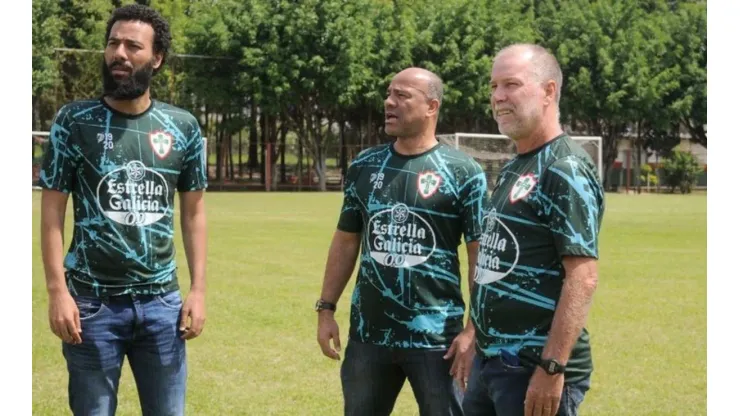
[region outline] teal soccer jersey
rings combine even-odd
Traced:
[[[176,276],[173,215],[175,191],[184,192],[204,189],[207,185],[204,146],[197,120],[185,110],[154,100],[148,110],[136,117],[116,112],[101,99],[69,103],[59,110],[52,124],[49,145],[43,159],[39,185],[44,188],[73,194],[74,226],[71,244],[64,260],[70,293],[83,295],[110,296],[130,293],[139,294],[156,294],[180,288]]]
[[[486,180],[481,168],[470,156],[441,144],[422,154],[411,156],[399,155],[390,144],[375,147],[362,152],[349,167],[344,188],[344,201],[338,225],[339,230],[361,234],[362,238],[359,273],[351,301],[350,338],[356,341],[401,348],[446,348],[462,329],[465,306],[461,289],[460,265],[457,255],[462,238],[469,242],[479,239],[486,185]]]
[[[567,135],[562,135],[538,149],[518,155],[501,170],[486,210],[477,263],[471,313],[476,329],[477,351],[486,356],[498,355],[503,349],[515,354],[522,348],[539,355],[546,342],[565,276],[562,260],[563,256],[578,256],[598,258],[598,236],[604,209],[604,198],[596,168],[585,151]],[[566,380],[575,381],[588,375],[592,368],[588,331],[584,329],[580,335],[566,367]]]

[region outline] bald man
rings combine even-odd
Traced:
[[[487,204],[476,268],[471,313],[476,330],[476,353],[465,394],[464,407],[466,416],[513,415],[538,416],[575,415],[589,388],[592,366],[589,336],[585,324],[597,280],[598,236],[604,210],[604,197],[597,170],[588,154],[561,129],[558,110],[563,76],[556,59],[545,49],[536,45],[513,45],[499,52],[493,62],[491,76],[491,106],[500,130],[515,143],[517,154],[500,172],[493,192]]]
[[[321,295],[316,305],[318,316],[318,341],[325,356],[338,360],[341,342],[334,314],[338,300],[349,280],[361,248],[359,272],[351,300],[349,340],[341,367],[345,415],[390,415],[405,380],[409,380],[422,416],[462,415],[462,392],[452,374],[463,374],[458,357],[473,346],[474,330],[472,324],[464,325],[465,304],[463,298],[458,248],[464,237],[470,265],[475,263],[487,180],[481,168],[471,157],[438,142],[435,133],[444,86],[437,75],[421,68],[409,68],[395,75],[388,89],[385,104],[385,132],[396,140],[362,151],[350,165],[344,187],[344,198],[337,226],[329,251]]]

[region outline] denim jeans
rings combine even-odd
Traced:
[[[418,405],[421,416],[441,416],[462,415],[462,392],[449,373],[451,367],[452,359],[447,360],[443,358],[447,350],[402,349],[366,344],[350,340],[346,348],[344,361],[341,366],[341,378],[344,397],[344,415],[349,416],[371,415],[375,416],[390,415],[404,382],[408,378]]]
[[[484,361],[476,354],[469,377],[464,399],[463,406],[466,416],[518,416],[524,414],[524,403],[530,379],[534,371],[531,367],[509,365],[500,357],[492,357]],[[574,383],[565,383],[560,402],[557,416],[577,416],[577,410],[590,386],[590,378]]]
[[[185,341],[180,338],[179,324],[182,299],[179,290],[160,295],[129,295],[104,298],[73,296],[80,312],[82,343],[77,345],[63,343],[63,354],[67,362],[69,405],[74,415],[94,416],[115,414],[117,406],[117,394],[124,357],[128,358],[138,391],[143,416],[183,415],[184,410],[186,383],[186,354]]]

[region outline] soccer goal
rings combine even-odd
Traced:
[[[438,140],[470,155],[479,162],[485,173],[490,184],[494,183],[501,168],[516,155],[514,142],[506,136],[498,134],[460,133],[437,135]],[[603,182],[602,138],[597,136],[569,136],[575,141],[581,145],[591,157],[598,169],[599,179]]]

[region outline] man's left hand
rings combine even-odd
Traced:
[[[183,305],[181,313],[180,330],[184,334],[180,337],[185,340],[189,340],[195,338],[200,335],[204,327],[206,315],[205,306],[205,297],[203,293],[190,291]],[[188,326],[188,317],[190,321],[190,326]]]
[[[449,359],[455,356],[451,368],[450,373],[464,392],[466,390],[467,380],[471,370],[473,358],[475,351],[474,345],[475,335],[475,330],[471,328],[467,328],[456,336],[443,359]]]
[[[530,380],[525,400],[525,416],[555,416],[559,410],[560,401],[564,386],[564,374],[548,375],[542,368],[537,367]]]

